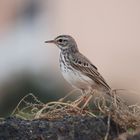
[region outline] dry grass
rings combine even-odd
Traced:
[[[123,128],[127,130],[130,128],[135,129],[140,127],[140,106],[139,106],[135,104],[136,105],[130,105],[132,106],[127,105],[125,101],[123,100],[118,96],[117,95],[117,90],[114,90],[113,93],[113,97],[112,97],[108,99],[107,99],[103,96],[99,98],[96,99],[95,103],[102,113],[107,116],[110,116],[112,120],[118,124]]]
[[[83,116],[88,115],[93,117],[97,117],[94,114],[86,110],[84,110],[77,106],[74,105],[75,101],[71,102],[67,100],[66,102],[63,101],[71,95],[72,95],[72,92],[71,92],[68,94],[63,98],[57,101],[49,102],[46,104],[45,104],[40,101],[31,93],[23,97],[18,104],[14,110],[11,115],[14,115],[21,118],[26,119],[33,119],[44,118],[50,120],[58,119],[62,118],[67,115],[81,115]],[[32,102],[29,102],[29,100],[32,100]],[[77,100],[78,102],[78,99]]]
[[[133,105],[129,106],[121,99],[117,96],[117,89],[112,92],[113,97],[107,98],[102,95],[98,97],[93,97],[95,96],[91,94],[92,98],[86,103],[86,108],[79,107],[75,104],[78,102],[82,99],[81,96],[77,97],[78,98],[73,101],[69,101],[68,98],[74,93],[72,92],[68,94],[63,98],[57,101],[51,102],[45,104],[41,102],[32,94],[30,94],[24,97],[19,103],[15,109],[12,114],[25,119],[34,119],[43,118],[51,120],[58,119],[62,118],[67,115],[73,116],[76,115],[97,117],[100,116],[108,116],[108,130],[109,132],[110,119],[117,123],[118,124],[123,128],[127,130],[130,128],[135,129],[139,127],[140,127],[140,107],[137,105]],[[28,103],[28,98],[32,98],[34,102],[30,103],[29,101]],[[92,106],[94,107],[89,107]]]

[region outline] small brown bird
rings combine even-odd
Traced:
[[[67,81],[74,87],[78,88],[78,89],[82,90],[82,93],[87,94],[87,93],[96,91],[103,92],[109,95],[110,95],[111,89],[104,79],[100,74],[98,71],[98,70],[91,62],[91,61],[82,54],[80,53],[75,40],[71,36],[67,35],[60,35],[53,40],[47,41],[44,42],[47,43],[53,43],[61,50],[60,53],[60,60],[59,58],[60,67],[62,74]]]

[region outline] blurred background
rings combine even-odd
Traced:
[[[136,91],[136,94],[126,94],[122,96],[135,103],[140,101],[140,85],[139,87],[140,79],[140,22],[140,0],[97,0],[88,0],[84,1],[78,0],[58,0],[60,1],[52,0],[1,0],[0,3],[0,118],[10,114],[20,100],[27,94],[32,93],[42,101],[45,102],[58,99],[67,93],[72,90],[71,86],[64,80],[60,72],[58,60],[59,58],[59,49],[53,45],[44,44],[45,39],[46,40],[52,39],[58,35],[63,34],[70,34],[75,38],[81,52],[85,55],[98,67],[99,71],[110,85],[113,88],[121,88]]]

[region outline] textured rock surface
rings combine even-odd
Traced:
[[[14,117],[10,117],[0,122],[0,140],[103,140],[106,134],[107,128],[107,119],[103,118],[97,119],[98,118],[85,117],[77,116],[73,117],[71,116],[67,116],[62,119],[50,121],[44,119],[42,120],[39,119],[30,121],[28,120],[24,120]],[[118,134],[122,132],[122,130],[118,129],[120,128],[114,124],[116,123],[111,122],[111,126],[109,135],[109,139],[111,140],[116,137],[117,137]]]

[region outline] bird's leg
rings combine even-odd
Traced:
[[[82,107],[83,110],[88,104],[91,99],[92,99],[94,92],[93,90],[89,90],[91,91],[89,92],[87,97]]]
[[[75,101],[73,102],[74,106],[77,106],[81,104],[81,103],[86,101],[87,99],[87,95],[86,90],[82,89],[82,95],[79,97],[81,98],[79,98]]]
[[[83,100],[83,96],[80,96],[78,99],[73,102],[74,106],[78,106],[82,101]]]
[[[94,95],[90,95],[89,97],[88,95],[88,99],[87,97],[86,101],[82,107],[83,110],[87,105],[93,96]]]
[[[82,90],[82,94],[83,93],[81,97],[75,101],[74,102],[74,106],[79,106],[82,102],[83,104],[84,105],[80,108],[84,109],[86,107],[93,96],[94,92],[93,89],[89,89],[88,91],[86,90]]]

